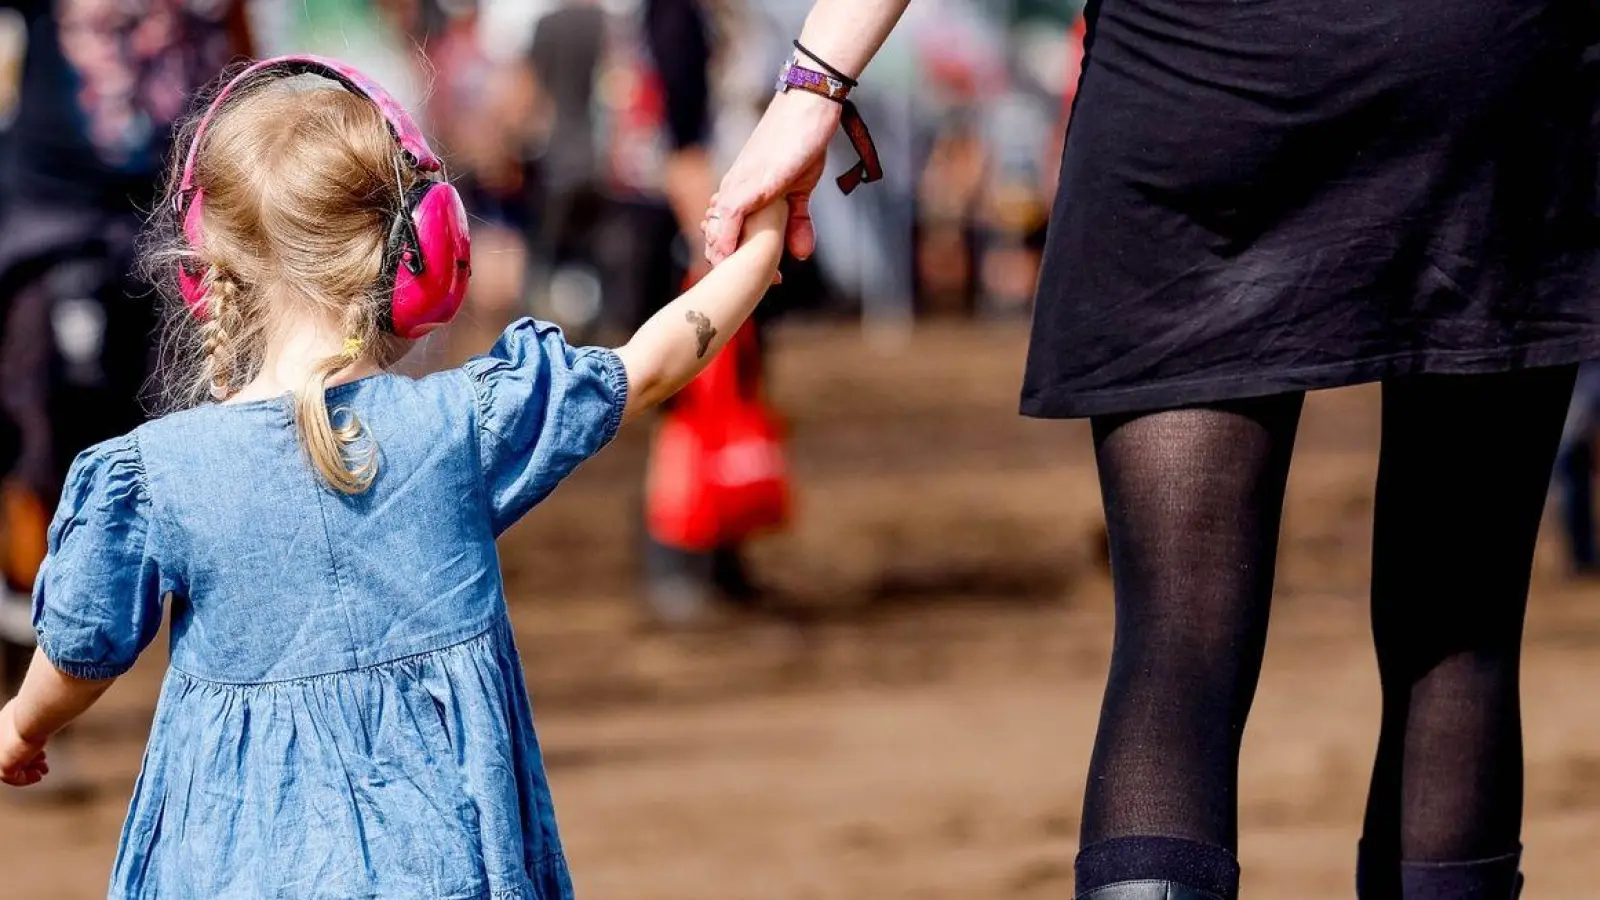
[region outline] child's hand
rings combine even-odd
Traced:
[[[16,702],[12,701],[0,709],[0,782],[17,787],[24,787],[38,783],[49,773],[49,767],[46,759],[44,742],[34,742],[23,737],[18,728],[15,717]]]
[[[782,236],[787,223],[787,203],[780,198],[745,218],[741,238],[741,245],[763,234],[772,234]]]
[[[748,252],[760,253],[764,265],[773,269],[772,284],[781,283],[781,275],[777,271],[784,250],[785,230],[788,224],[786,202],[780,198],[745,218],[740,243],[740,248],[751,248]]]

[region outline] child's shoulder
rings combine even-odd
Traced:
[[[73,475],[82,478],[96,478],[112,471],[124,471],[134,473],[142,483],[147,478],[146,455],[147,449],[175,434],[193,435],[196,431],[185,426],[196,410],[184,410],[154,418],[121,435],[100,441],[79,452],[71,466]]]
[[[127,433],[98,442],[79,452],[75,465],[100,464],[115,462],[139,462],[142,456],[139,436],[142,426]]]
[[[81,505],[86,497],[98,494],[107,494],[131,497],[148,497],[147,475],[139,435],[139,428],[122,435],[101,441],[79,452],[74,459],[67,473],[63,487],[63,502],[72,505]]]

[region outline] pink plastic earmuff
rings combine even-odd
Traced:
[[[187,240],[196,251],[203,245],[203,191],[193,182],[197,152],[208,125],[232,91],[246,79],[270,73],[288,76],[314,74],[330,79],[373,103],[385,117],[404,164],[432,176],[410,191],[390,233],[382,278],[393,285],[386,326],[395,334],[406,339],[419,338],[453,318],[464,301],[470,276],[470,233],[462,200],[453,186],[437,177],[443,164],[428,145],[419,127],[394,97],[354,68],[334,60],[311,56],[288,56],[260,61],[243,70],[220,91],[201,120],[189,148],[175,201]],[[190,309],[201,319],[208,315],[203,273],[180,266],[178,274],[181,292]]]

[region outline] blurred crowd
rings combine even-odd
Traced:
[[[671,234],[671,265],[659,258],[657,232],[697,221],[715,177],[753,125],[809,4],[786,0],[248,0],[259,53],[314,52],[340,56],[373,73],[422,114],[447,155],[480,227],[477,301],[488,311],[531,311],[581,332],[626,329],[652,301],[648,275],[673,266],[690,270],[699,252],[681,232]],[[822,242],[814,269],[777,306],[866,316],[904,323],[919,314],[1015,315],[1027,309],[1058,156],[1060,134],[1077,67],[1076,1],[994,3],[987,0],[920,0],[873,67],[858,100],[882,150],[889,177],[881,186],[848,199],[827,191],[815,202]]]

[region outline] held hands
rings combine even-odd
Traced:
[[[783,247],[781,241],[785,236],[787,227],[792,221],[792,207],[781,198],[766,203],[745,215],[740,234],[739,244],[760,243],[765,252],[769,243],[773,267],[781,259]]]
[[[766,208],[777,198],[787,199],[787,216],[783,234],[788,251],[798,259],[809,258],[815,247],[815,236],[809,212],[809,197],[823,174],[827,142],[839,126],[841,105],[807,92],[793,91],[776,95],[714,195],[702,226],[707,259],[714,265],[722,263],[740,245],[746,217]]]
[[[742,259],[749,258],[739,266],[759,273],[761,291],[753,299],[759,302],[766,288],[782,281],[777,269],[784,256],[786,237],[794,223],[794,207],[781,196],[743,213],[737,239],[733,247],[733,253]],[[719,220],[712,218],[707,221],[714,228]],[[715,265],[708,262],[707,271]]]
[[[30,741],[21,734],[16,721],[16,702],[12,701],[0,709],[0,783],[18,787],[25,787],[38,783],[49,773],[44,741]]]

